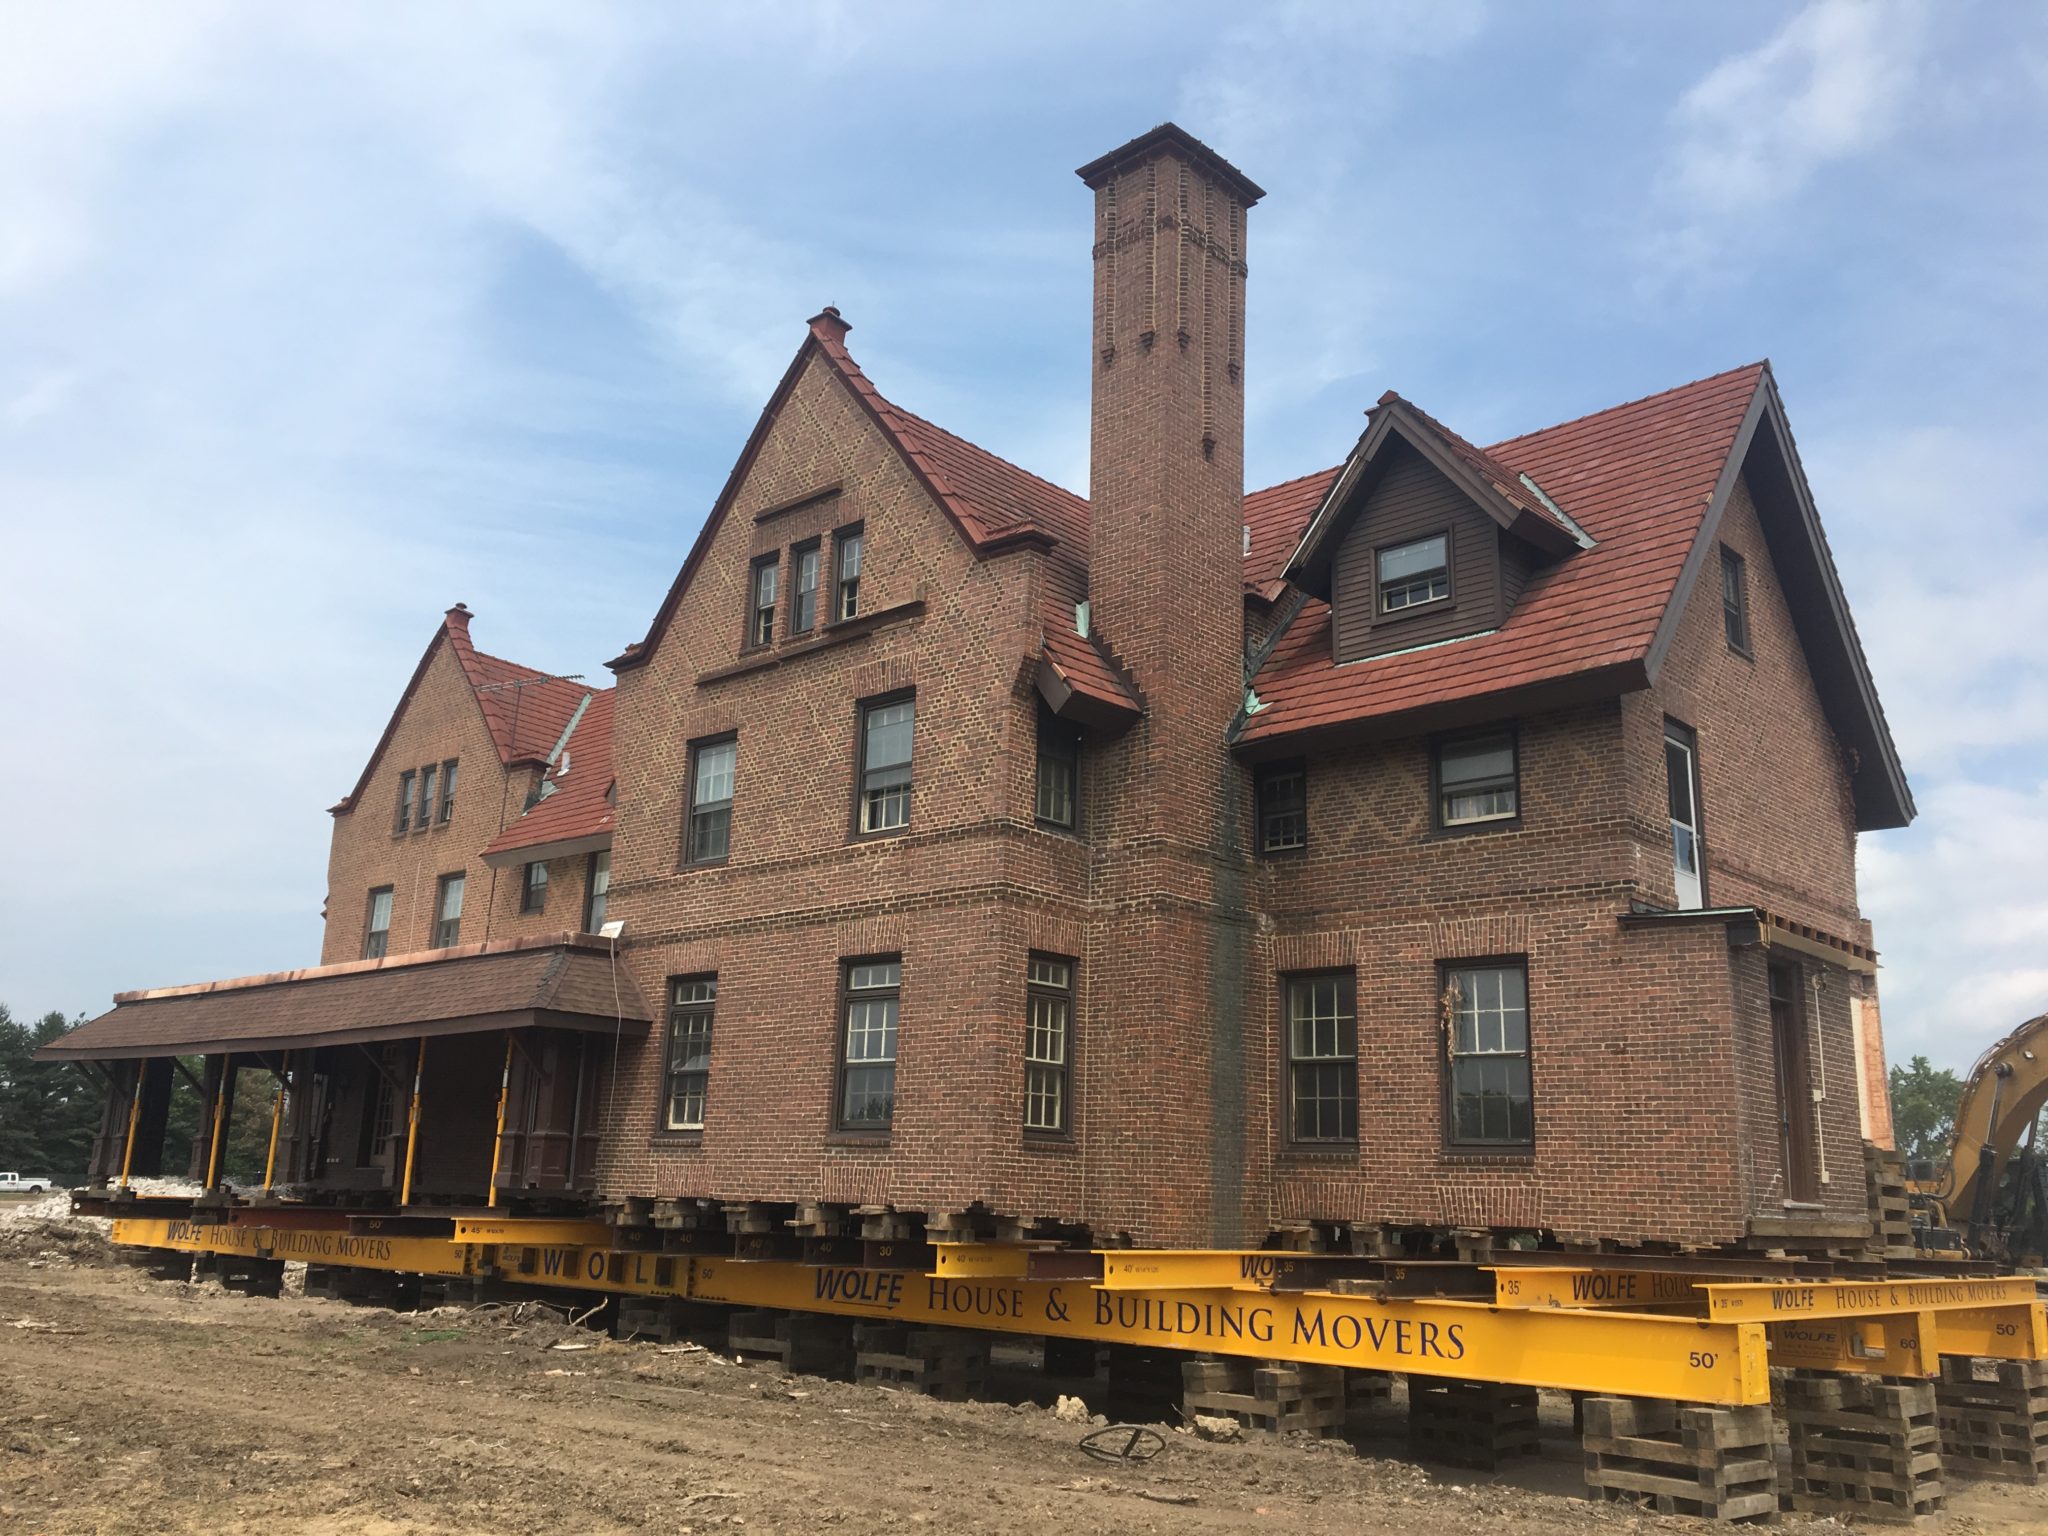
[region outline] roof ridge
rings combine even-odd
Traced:
[[[1342,470],[1342,462],[1337,465],[1321,468],[1244,493],[1247,500],[1289,487],[1304,481]]]
[[[1735,366],[1638,397],[1499,440],[1485,449],[1490,454],[1533,437],[1541,436],[1671,396],[1676,395],[1750,371],[1768,374],[1770,365],[1768,357],[1751,362]]]

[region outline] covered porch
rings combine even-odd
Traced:
[[[294,1202],[373,1208],[561,1207],[578,1203],[592,1190],[600,1141],[600,1100],[620,1041],[645,1035],[650,1015],[609,943],[582,935],[510,940],[189,986],[119,994],[112,1009],[41,1049],[39,1058],[75,1062],[99,1081],[107,1095],[89,1166],[89,1188],[118,1198],[138,1179],[183,1173],[216,1204]],[[186,1168],[164,1167],[174,1094],[196,1094],[198,1119]]]

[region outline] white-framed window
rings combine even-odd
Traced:
[[[883,957],[847,962],[843,969],[841,1059],[837,1124],[847,1130],[888,1130],[894,1109],[901,979],[901,957]]]
[[[1447,1042],[1448,1141],[1454,1146],[1533,1146],[1533,1112],[1526,966],[1520,961],[1448,964],[1443,971],[1443,1009]]]
[[[909,826],[912,779],[911,765],[915,714],[915,698],[902,697],[861,706],[861,743],[857,817],[857,830],[863,834],[901,830]]]
[[[1073,966],[1070,960],[1034,954],[1029,958],[1027,970],[1027,1023],[1025,1057],[1025,1130],[1062,1135],[1070,1129],[1071,1055],[1073,1012]]]
[[[1448,535],[1439,534],[1377,550],[1376,557],[1379,614],[1386,615],[1449,598]]]
[[[1512,819],[1519,813],[1517,736],[1513,730],[1500,730],[1438,742],[1436,749],[1436,825],[1448,828]]]
[[[716,975],[678,978],[671,981],[667,1045],[667,1092],[664,1124],[668,1130],[700,1130],[704,1127],[713,1022],[717,992]]]

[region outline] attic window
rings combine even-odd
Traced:
[[[1441,534],[1377,550],[1378,610],[1384,616],[1449,598],[1448,535]]]

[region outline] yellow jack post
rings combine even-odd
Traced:
[[[508,1030],[496,1115],[496,1126],[486,1207],[495,1208],[498,1196],[496,1180],[499,1171],[509,1092],[509,1076],[515,1041]]]
[[[401,1194],[401,1206],[409,1205],[413,1176],[417,1134],[420,1119],[421,1097],[421,1083],[423,1075],[426,1041],[421,1037],[410,1104],[405,1158]]]
[[[135,1065],[135,1072],[131,1095],[131,1102],[124,1144],[119,1189],[125,1192],[129,1186],[134,1142],[139,1116],[140,1101],[143,1083],[144,1063],[139,1058]]]
[[[224,1121],[224,1113],[232,1058],[225,1058],[216,1085],[213,1108],[213,1123],[205,1190],[210,1192],[217,1188]]]
[[[287,1051],[281,1064],[278,1076],[278,1084],[273,1105],[273,1116],[266,1162],[264,1192],[267,1196],[273,1187],[276,1158],[285,1092],[285,1077],[289,1070],[290,1053]]]

